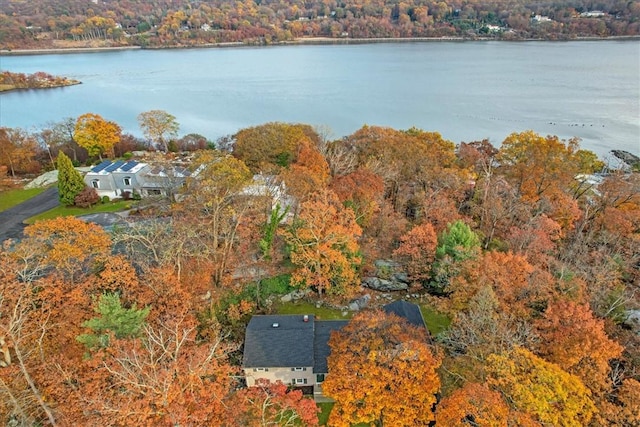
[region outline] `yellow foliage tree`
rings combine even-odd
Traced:
[[[431,409],[437,400],[435,394],[440,390],[440,380],[436,371],[442,361],[428,349],[426,330],[412,326],[397,316],[377,311],[367,311],[357,315],[342,330],[333,332],[329,342],[331,353],[327,360],[329,373],[323,385],[324,393],[337,401],[329,418],[329,426],[346,427],[359,423],[393,426],[426,426],[435,419]]]
[[[53,268],[59,271],[68,279],[72,281],[81,273],[88,273],[97,261],[101,260],[109,254],[111,247],[111,240],[108,234],[98,225],[80,220],[74,217],[60,217],[55,219],[39,221],[24,230],[25,238],[19,242],[12,254],[24,264],[30,263],[35,268]]]
[[[488,384],[502,392],[517,409],[535,416],[537,420],[546,425],[569,427],[578,427],[587,425],[596,411],[595,405],[591,399],[591,392],[577,377],[568,373],[555,364],[545,361],[524,348],[516,347],[513,351],[503,354],[494,354],[487,357]]]
[[[115,122],[108,121],[99,115],[88,113],[78,117],[75,125],[74,138],[78,145],[86,149],[90,156],[98,156],[102,159],[102,154],[106,153],[113,157],[113,146],[120,141],[121,129]]]

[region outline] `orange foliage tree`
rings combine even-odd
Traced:
[[[337,195],[342,202],[348,207],[354,210],[358,224],[365,229],[371,222],[374,216],[380,212],[380,203],[383,196],[384,184],[381,177],[367,169],[362,168],[345,175],[334,177],[330,185],[330,187]]]
[[[288,168],[284,169],[281,175],[287,187],[287,192],[299,201],[303,200],[311,193],[327,186],[329,179],[329,167],[325,159],[315,146],[310,142],[306,140],[302,140],[299,144],[296,155],[295,161]]]
[[[270,383],[265,380],[259,380],[256,386],[241,389],[232,394],[230,398],[226,403],[228,410],[226,425],[231,426],[261,427],[266,426],[274,426],[291,427],[301,425],[311,427],[317,426],[319,409],[313,399],[305,398],[300,390],[291,390],[282,382]]]
[[[329,341],[331,352],[328,361],[329,374],[323,384],[324,393],[337,401],[330,415],[329,426],[347,426],[358,423],[373,423],[377,425],[399,425],[427,426],[435,418],[430,408],[436,403],[436,394],[440,388],[440,380],[436,371],[441,362],[432,352],[427,344],[426,331],[408,324],[397,316],[377,311],[367,311],[356,315],[342,330],[333,332]]]
[[[461,427],[472,425],[487,427],[506,427],[508,422],[510,410],[500,393],[489,389],[481,384],[475,383],[467,383],[461,388],[456,390],[450,395],[444,398],[438,405],[436,411],[436,425],[455,427]]]
[[[433,227],[429,222],[416,226],[400,238],[401,244],[394,252],[394,257],[398,258],[406,268],[410,278],[412,281],[421,282],[429,279],[435,255],[438,242],[437,236]]]
[[[96,263],[108,255],[111,249],[111,240],[108,234],[98,225],[80,220],[74,217],[60,217],[55,219],[39,221],[24,229],[25,239],[16,245],[13,256],[20,259],[26,269],[33,268],[52,268],[57,270],[66,278],[72,281],[81,274],[89,274]]]
[[[361,229],[357,224],[352,210],[344,208],[334,193],[328,190],[322,190],[311,195],[308,201],[302,203],[299,216],[289,228],[284,231],[284,238],[291,249],[290,259],[297,268],[292,275],[291,283],[296,286],[308,288],[315,287],[319,293],[351,295],[359,286],[357,268],[361,262],[358,252],[359,248],[357,239],[361,236]]]

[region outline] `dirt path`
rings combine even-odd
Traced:
[[[22,236],[23,229],[25,228],[23,221],[33,216],[53,208],[59,205],[57,188],[53,187],[46,190],[42,193],[26,201],[0,213],[0,242],[4,242],[8,238],[18,238]]]

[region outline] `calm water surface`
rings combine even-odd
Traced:
[[[640,155],[640,41],[581,41],[577,42],[443,42],[218,49],[143,50],[74,54],[0,57],[0,69],[28,73],[39,71],[80,79],[83,85],[47,90],[14,92],[0,95],[0,125],[35,130],[51,122],[92,112],[119,123],[126,132],[141,135],[136,119],[140,112],[156,109],[166,110],[177,117],[181,134],[196,133],[214,139],[246,127],[272,121],[297,122],[328,126],[335,137],[351,134],[365,124],[405,129],[414,126],[439,133],[456,143],[488,138],[497,146],[509,133],[531,129],[544,135],[553,134],[565,139],[575,136],[582,138],[582,146],[604,156],[615,147]]]

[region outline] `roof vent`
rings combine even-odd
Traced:
[[[309,320],[309,316],[308,315],[304,315],[303,317],[303,321],[306,322],[310,321]]]
[[[277,328],[279,327],[279,323],[273,323],[272,326],[273,328]]]

